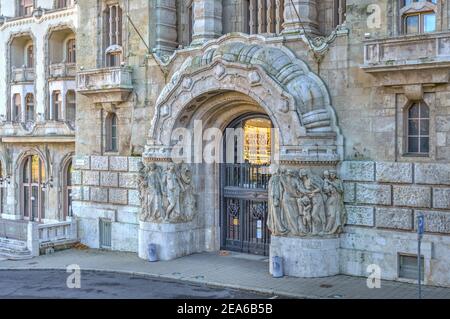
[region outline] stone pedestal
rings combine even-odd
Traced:
[[[283,258],[284,274],[288,276],[307,278],[325,277],[332,276],[339,274],[339,254],[340,242],[339,237],[319,238],[293,238],[272,236],[270,250],[270,261],[274,255]],[[270,263],[270,273],[272,273],[272,263]]]
[[[148,248],[149,244],[155,244],[157,249],[157,255],[159,260],[164,261],[171,260],[202,251],[202,242],[201,229],[198,228],[194,222],[178,224],[170,224],[152,223],[140,222],[138,236],[138,256],[143,259],[148,260]]]

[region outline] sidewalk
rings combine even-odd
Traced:
[[[76,250],[72,249],[23,261],[0,261],[0,270],[13,269],[66,269],[66,265],[78,264],[82,270],[92,270],[120,272],[193,282],[203,284],[248,290],[277,295],[299,298],[347,298],[354,299],[365,298],[394,299],[417,298],[417,285],[387,281],[383,281],[381,289],[368,289],[366,285],[366,279],[341,275],[327,278],[310,279],[290,278],[286,277],[279,279],[272,278],[268,272],[268,258],[232,253],[228,256],[221,256],[217,253],[206,253],[194,255],[167,262],[150,263],[138,258],[136,254],[93,250]],[[450,299],[450,288],[427,287],[423,287],[423,298]]]

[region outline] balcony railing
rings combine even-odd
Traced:
[[[12,82],[33,82],[35,79],[35,72],[34,68],[17,68],[13,67],[12,70],[12,79],[11,77]]]
[[[53,78],[64,78],[71,77],[75,78],[76,74],[76,64],[74,63],[57,63],[59,64],[54,64],[50,65],[50,77]]]
[[[132,74],[131,69],[119,67],[120,68],[109,68],[92,70],[78,73],[78,89],[80,92],[93,91],[101,91],[113,89],[121,89],[132,90]]]
[[[53,224],[44,224],[38,225],[38,239],[40,244],[53,243],[57,243],[63,241],[77,241],[77,226],[76,222],[60,222]]]
[[[364,65],[361,67],[368,72],[377,72],[401,69],[434,68],[438,68],[446,65],[450,65],[450,33],[446,32],[444,33],[439,33],[416,35],[408,35],[395,38],[391,38],[371,40],[365,41],[364,52]]]
[[[91,97],[96,101],[97,100],[105,102],[122,102],[126,100],[133,89],[132,80],[132,72],[131,68],[125,67],[116,67],[112,68],[107,68],[84,71],[78,72],[77,77],[77,88],[79,93]]]

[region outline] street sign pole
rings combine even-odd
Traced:
[[[419,295],[419,299],[422,299],[422,293],[421,284],[422,280],[421,276],[422,272],[421,257],[421,242],[423,237],[424,231],[424,216],[425,215],[422,214],[418,215],[418,229],[417,227],[418,235],[418,256],[417,260],[418,264],[418,281]]]

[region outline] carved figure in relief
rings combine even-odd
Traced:
[[[268,225],[269,229],[271,229],[273,234],[277,236],[281,236],[287,234],[288,230],[285,225],[285,221],[284,214],[282,208],[282,202],[283,188],[281,178],[282,172],[278,166],[273,169],[272,177],[269,182],[268,192],[269,194],[268,219]]]

